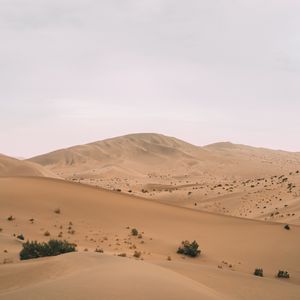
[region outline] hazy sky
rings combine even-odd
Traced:
[[[238,143],[300,151],[300,1],[292,0],[105,0],[0,0],[0,152],[9,155],[27,157],[59,148],[134,132],[156,132],[174,136],[199,145],[228,140]]]

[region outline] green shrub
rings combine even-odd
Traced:
[[[137,229],[135,228],[134,227],[131,231],[131,234],[134,236],[138,236],[138,234],[139,234]]]
[[[255,277],[256,276],[263,277],[263,269],[259,268],[256,268],[254,272]]]
[[[20,259],[23,260],[49,256],[55,256],[57,255],[76,251],[76,245],[70,243],[66,241],[56,240],[49,240],[47,243],[43,242],[44,243],[40,243],[36,241],[28,241],[24,243],[23,244],[23,248],[20,253]]]
[[[279,278],[290,278],[290,276],[288,272],[287,271],[279,270],[277,276]]]
[[[193,241],[191,244],[190,242],[186,240],[187,241],[182,241],[181,246],[178,248],[177,253],[182,254],[189,256],[194,257],[198,256],[201,252],[202,251],[198,250],[199,245],[198,244],[196,241]]]

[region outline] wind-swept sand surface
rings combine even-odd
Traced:
[[[203,147],[198,147],[175,138],[151,133],[129,135],[59,150],[33,158],[29,161],[39,164],[48,170],[69,181],[84,183],[112,190],[116,190],[169,204],[246,218],[300,224],[300,153],[272,150],[228,143],[218,143]]]
[[[167,205],[124,194],[55,179],[18,177],[20,178],[0,178],[0,205],[1,209],[0,222],[0,259],[4,264],[0,265],[0,299],[121,299],[180,299],[184,297],[197,299],[299,299],[300,291],[300,228],[293,224],[288,231],[279,223],[265,222],[220,215]],[[18,262],[18,253],[22,243],[13,236],[21,233],[28,239],[41,241],[61,237],[77,244],[79,252],[65,255],[22,262]],[[198,258],[187,258],[175,253],[181,241],[186,239],[198,241],[202,252]],[[279,269],[287,270],[291,275],[289,280],[276,279],[275,275]],[[259,278],[252,275],[254,268],[264,268],[265,277]],[[142,234],[141,238],[130,235],[131,228],[137,228]],[[133,257],[134,251],[140,251],[142,256],[138,259]],[[94,252],[96,248],[104,250],[104,254]],[[14,216],[12,221],[6,220],[10,216]],[[51,234],[47,237],[43,234],[47,231]],[[117,257],[125,252],[126,257]],[[61,213],[54,213],[59,208]]]

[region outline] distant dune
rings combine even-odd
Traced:
[[[201,174],[206,173],[214,174],[239,175],[246,175],[271,174],[281,169],[292,169],[300,165],[300,153],[292,153],[227,143],[219,143],[201,147],[190,144],[175,138],[153,133],[143,133],[123,136],[92,143],[59,150],[32,158],[29,160],[47,167],[56,172],[68,176],[73,173],[80,174],[84,177],[84,173],[106,173],[108,168],[121,168],[131,174],[135,174],[146,175],[152,172],[171,172],[173,176],[183,176],[192,172]]]
[[[291,230],[285,230],[281,224],[249,220],[195,211],[188,209],[166,205],[128,195],[55,179],[18,177],[20,178],[0,178],[0,204],[1,208],[0,225],[0,260],[6,260],[6,264],[0,266],[0,299],[178,299],[254,299],[261,300],[298,299],[300,291],[300,266],[299,255],[300,247],[300,226],[291,226]],[[52,238],[57,238],[61,231],[61,237],[77,244],[79,252],[52,258],[46,258],[18,263],[18,254],[22,244],[13,235],[22,233],[26,239],[43,241]],[[197,258],[185,258],[175,252],[181,241],[197,239],[203,253]],[[274,276],[278,269],[288,270],[291,275],[290,281],[279,280]],[[265,278],[256,278],[252,273],[257,266],[263,268],[265,273]],[[135,227],[143,234],[141,238],[131,236],[130,230]],[[133,257],[135,250],[142,254],[139,260]],[[104,254],[93,253],[97,247],[104,250]],[[53,211],[57,208],[61,208],[59,215]],[[125,253],[127,257],[116,257],[121,253]],[[6,220],[11,214],[15,220]],[[49,238],[44,235],[45,231],[49,231]],[[69,233],[70,226],[75,230]]]
[[[128,135],[60,150],[32,158],[30,162],[38,163],[44,168],[69,181],[84,183],[112,190],[116,190],[179,206],[248,218],[300,224],[300,153],[296,153],[234,144],[227,142],[218,143],[202,147],[195,146],[175,138],[153,133],[143,133]]]
[[[20,160],[6,156],[2,154],[0,154],[0,177],[3,176],[32,176],[53,177],[59,177],[55,175],[51,171],[44,168],[40,165],[29,161]]]

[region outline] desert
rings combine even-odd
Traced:
[[[297,171],[298,153],[279,153],[264,149],[256,149],[251,168],[245,175],[245,166],[239,174],[240,165],[247,163],[245,150],[232,155],[229,161],[219,153],[203,150],[211,146],[198,149],[177,140],[156,134],[143,134],[112,139],[109,144],[118,143],[121,138],[128,151],[121,149],[123,157],[116,153],[118,158],[108,172],[106,161],[112,164],[113,156],[109,159],[99,144],[107,145],[108,141],[98,142],[97,152],[82,155],[74,150],[60,150],[55,153],[56,162],[47,155],[27,161],[20,161],[20,165],[42,162],[51,163],[38,166],[44,173],[23,174],[23,170],[15,167],[16,160],[11,161],[17,173],[8,175],[4,173],[0,179],[1,219],[1,289],[0,299],[18,299],[22,296],[28,299],[52,299],[61,297],[79,299],[86,297],[93,299],[103,298],[116,299],[123,297],[152,299],[157,298],[179,299],[185,296],[197,299],[265,299],[267,293],[270,299],[298,299],[300,290],[299,253],[300,248],[299,231],[299,183],[300,175]],[[50,239],[61,239],[77,245],[76,252],[53,257],[19,261],[23,241],[46,241]],[[163,173],[165,152],[175,153],[176,165],[183,165],[175,173],[159,177],[149,178],[148,174]],[[178,247],[185,240],[198,241],[201,254],[195,258],[176,253]],[[216,157],[224,164],[236,165],[238,169],[229,168],[233,175],[222,170],[213,177],[208,172],[212,164],[220,164]],[[207,197],[198,197],[199,206],[188,205],[189,197],[187,190],[196,193],[195,187],[205,186],[203,193],[207,193]],[[234,192],[226,191],[219,196],[209,188],[220,183]],[[195,175],[193,163],[189,170],[190,161],[205,157],[201,162],[203,168],[197,167],[203,173]],[[237,215],[245,206],[248,195],[253,215]],[[287,269],[291,276],[288,280],[276,278],[276,272]],[[261,167],[262,158],[276,161],[269,169]],[[139,189],[149,189],[149,185],[158,191],[153,198]],[[252,274],[256,268],[263,268],[264,278],[258,278]],[[226,212],[210,208],[219,202],[224,203]],[[127,141],[133,138],[141,143],[145,148],[130,145]],[[262,215],[263,197],[271,202]],[[103,181],[110,184],[109,188],[94,183]],[[142,154],[141,158],[137,155],[129,156],[134,150]],[[56,178],[44,176],[40,174],[55,174]],[[135,236],[131,233],[134,228],[139,233]],[[166,198],[165,193],[170,193],[173,197]],[[78,176],[70,175],[76,169]],[[287,188],[293,183],[292,192]],[[264,187],[256,186],[263,181]],[[97,159],[98,150],[102,159]],[[232,175],[236,180],[232,186]],[[257,181],[258,176],[266,179]],[[154,156],[158,164],[153,164]],[[252,178],[247,185],[246,179]],[[110,153],[114,154],[110,144]],[[275,210],[275,216],[269,216]],[[154,149],[152,154],[148,148]]]
[[[0,300],[300,300],[300,38],[300,1],[288,0],[263,1],[259,0],[42,0],[0,0]]]

